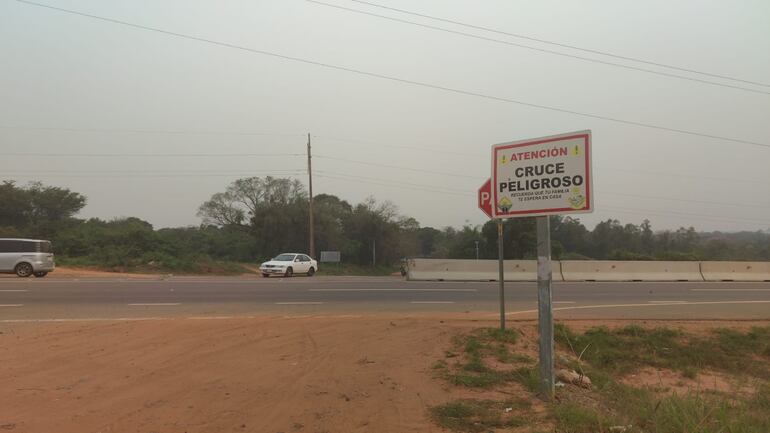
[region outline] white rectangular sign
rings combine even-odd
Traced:
[[[581,131],[572,133],[499,144],[492,146],[492,175],[493,213],[495,218],[504,218],[593,212],[593,197],[591,171],[591,131]]]

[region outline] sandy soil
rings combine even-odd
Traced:
[[[738,395],[750,395],[755,392],[755,388],[749,380],[741,380],[722,373],[710,371],[699,372],[695,378],[684,378],[681,373],[667,369],[647,367],[623,378],[621,382],[637,387],[644,387],[663,394],[675,394],[684,395],[691,392],[704,392],[713,391]]]
[[[117,279],[154,279],[158,280],[174,276],[215,276],[220,276],[216,274],[196,274],[192,275],[184,274],[152,273],[128,272],[116,272],[85,268],[73,268],[57,266],[55,270],[47,275],[45,278],[50,279],[65,278],[63,279],[81,278],[85,279],[90,278]],[[254,271],[254,273],[244,273],[236,276],[244,278],[261,278],[261,274],[258,273],[258,268],[252,268],[244,266],[248,269]],[[11,274],[0,274],[0,278],[9,278],[14,279],[19,278],[15,275]]]
[[[75,268],[61,267],[57,266],[56,269],[45,277],[46,279],[57,278],[99,278],[122,279],[160,279],[166,277],[166,274],[153,274],[131,273],[125,273],[96,270],[85,268]],[[0,274],[0,278],[6,278],[17,279],[18,277],[12,274]]]
[[[453,335],[479,326],[495,326],[495,322],[478,322],[451,316],[421,316],[417,318],[382,316],[271,317],[206,320],[180,319],[156,321],[70,322],[39,324],[0,324],[0,431],[32,433],[148,432],[285,432],[441,432],[430,420],[427,408],[458,398],[494,398],[485,393],[455,388],[434,377],[433,362],[443,358]],[[536,342],[531,340],[535,326],[533,322],[513,322],[510,327],[520,328],[527,337],[522,343],[522,352],[534,352]],[[715,324],[688,322],[682,325],[690,330]],[[512,383],[507,396],[521,391]]]
[[[317,318],[143,321],[139,322],[70,323],[0,327],[0,431],[33,433],[138,432],[420,432],[440,431],[427,419],[426,408],[450,399],[443,383],[432,378],[430,365],[443,354],[453,332],[471,324],[408,319]]]

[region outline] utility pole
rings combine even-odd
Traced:
[[[372,240],[372,266],[375,267],[376,267],[376,238]]]
[[[307,148],[308,175],[309,179],[309,250],[308,252],[311,258],[315,257],[314,228],[313,198],[312,168],[311,141],[310,133],[308,133]]]
[[[475,244],[476,260],[479,260],[479,241],[477,240],[476,239]]]

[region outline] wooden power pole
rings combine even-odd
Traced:
[[[309,182],[309,250],[308,252],[311,258],[315,258],[314,229],[313,195],[312,170],[311,141],[310,135],[308,132],[307,149],[308,172]]]

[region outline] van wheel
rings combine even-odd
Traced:
[[[18,277],[22,277],[24,278],[28,277],[32,275],[34,271],[32,266],[28,263],[19,263],[15,268],[15,272]]]
[[[293,275],[293,269],[292,267],[288,267],[285,272],[284,276],[287,277],[292,277]]]
[[[270,275],[267,273],[262,273],[262,277],[265,278],[269,278]]]
[[[40,278],[45,277],[48,273],[49,272],[37,271],[39,272],[34,272],[34,276],[38,278]]]
[[[311,277],[315,274],[315,269],[312,267],[310,267],[307,273],[308,276]]]

